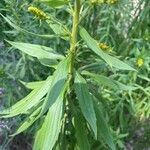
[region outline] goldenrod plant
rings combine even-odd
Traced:
[[[43,35],[30,32],[18,26],[9,18],[1,14],[2,18],[15,29],[25,34],[46,38],[56,42],[60,39],[67,44],[68,48],[62,51],[65,53],[59,53],[59,50],[55,51],[51,46],[47,46],[29,43],[6,40],[6,42],[23,53],[35,58],[44,66],[49,67],[54,73],[47,75],[47,80],[26,82],[20,81],[26,88],[30,90],[29,94],[9,108],[2,110],[0,113],[0,118],[10,118],[22,115],[26,117],[13,135],[9,135],[13,137],[27,130],[35,124],[38,126],[36,130],[34,142],[33,146],[33,150],[50,150],[54,149],[59,150],[77,150],[104,149],[117,150],[124,147],[121,138],[126,137],[124,130],[125,125],[123,115],[125,106],[132,113],[134,109],[131,92],[140,88],[139,87],[131,84],[127,85],[122,83],[121,76],[120,81],[114,76],[120,73],[124,75],[137,73],[137,69],[143,66],[145,62],[141,56],[137,59],[134,66],[126,62],[115,53],[111,54],[112,46],[110,46],[105,42],[98,42],[97,35],[95,35],[94,28],[87,30],[84,21],[88,19],[89,11],[95,9],[96,5],[104,5],[107,7],[114,7],[110,5],[117,5],[120,0],[57,0],[36,0],[43,6],[45,5],[54,10],[62,10],[66,12],[69,17],[71,17],[71,26],[65,25],[62,20],[51,14],[32,4],[28,6],[27,12],[39,19],[41,23],[47,23],[48,28],[53,31],[53,35]],[[112,123],[110,118],[115,116],[119,115],[118,119],[120,124],[120,130],[115,122]],[[112,111],[108,112],[106,111],[111,110],[112,105],[116,107]],[[122,96],[120,98],[119,96],[121,92]],[[106,69],[108,73],[104,73]],[[126,100],[130,96],[130,100]],[[107,27],[107,34],[109,32]],[[104,37],[100,40],[103,41]]]

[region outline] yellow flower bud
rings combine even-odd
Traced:
[[[28,9],[28,11],[32,13],[36,16],[41,19],[46,19],[47,17],[47,15],[41,10],[35,7],[30,6]]]
[[[141,58],[138,58],[136,63],[137,63],[138,68],[139,67],[143,66],[144,62],[145,61]]]

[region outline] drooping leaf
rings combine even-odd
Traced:
[[[109,146],[111,150],[116,150],[116,146],[115,146],[113,137],[108,125],[104,116],[104,113],[102,111],[103,109],[101,105],[97,103],[94,103],[95,109],[97,120],[97,133],[98,141],[99,139],[101,142],[101,137],[105,143]],[[95,99],[94,95],[93,97],[92,95],[93,99]]]
[[[31,44],[18,42],[6,41],[14,47],[31,56],[35,57],[39,59],[46,58],[51,60],[62,59],[65,57],[61,55],[56,53],[57,52],[52,51],[54,50],[48,47],[34,44]]]
[[[28,110],[29,110],[34,107],[41,102],[42,98],[46,95],[50,87],[51,81],[52,81],[51,77],[52,76],[48,77],[44,84],[39,88],[35,89],[28,95],[21,100],[19,101],[11,107],[0,112],[1,118],[8,118],[13,117],[20,114],[28,114]]]
[[[58,65],[56,70],[53,75],[52,80],[52,82],[48,93],[45,100],[43,105],[42,108],[41,114],[44,114],[49,108],[57,99],[60,95],[62,90],[65,92],[66,87],[65,87],[66,85],[65,84],[67,79],[68,71],[68,59],[65,59],[61,61]]]
[[[49,109],[47,114],[46,115],[44,122],[42,126],[37,133],[35,140],[35,141],[34,145],[33,150],[52,150],[52,149],[56,142],[58,138],[61,127],[62,121],[61,122],[62,115],[63,99],[63,97],[61,97],[57,99]]]
[[[90,145],[88,140],[87,133],[85,126],[86,124],[84,122],[83,118],[79,115],[77,116],[75,116],[74,121],[76,134],[77,144],[80,150],[90,150]]]
[[[87,71],[83,71],[82,74],[89,76],[97,82],[100,86],[103,85],[108,87],[112,89],[121,90],[136,90],[137,88],[138,87],[128,86],[123,84],[108,77],[101,75],[93,73],[91,73]]]
[[[98,55],[106,62],[111,66],[109,67],[113,67],[123,70],[130,70],[135,71],[135,69],[134,69],[122,61],[112,56],[111,56],[104,52],[99,48],[97,43],[89,34],[82,26],[80,29],[80,35],[82,38],[86,43],[90,49]]]
[[[75,82],[75,92],[79,101],[79,105],[84,116],[87,121],[91,127],[95,135],[96,138],[97,136],[97,132],[96,117],[93,105],[93,103],[90,93],[89,93],[86,81],[79,73],[76,73]]]

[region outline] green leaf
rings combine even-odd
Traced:
[[[97,121],[97,132],[98,140],[102,141],[101,140],[101,136],[102,137],[105,143],[109,146],[111,150],[116,150],[116,148],[114,142],[113,137],[108,125],[105,119],[104,114],[102,111],[103,110],[101,105],[97,103],[94,104],[96,113]],[[95,99],[94,95],[93,98],[94,99]]]
[[[35,36],[38,37],[36,36],[43,38],[53,38],[57,36],[55,35],[45,35],[37,34],[32,32],[26,31],[28,30],[23,29],[12,22],[9,18],[4,16],[0,13],[0,14],[8,24],[16,30],[23,33]],[[2,31],[7,34],[8,33],[13,33],[14,35],[14,32],[12,31]]]
[[[100,86],[103,85],[108,87],[112,89],[121,90],[126,90],[124,91],[128,90],[126,91],[131,90],[136,90],[137,88],[138,87],[128,86],[123,84],[110,78],[111,77],[107,77],[102,75],[91,73],[87,71],[83,71],[82,74],[85,75],[89,76],[97,82]]]
[[[45,58],[40,58],[39,60],[41,64],[48,67],[52,67],[55,68],[55,66],[59,63],[57,62],[59,61],[55,60],[56,61]]]
[[[57,36],[60,37],[65,40],[69,40],[69,35],[70,33],[66,26],[62,24],[59,20],[51,16],[51,20],[46,20],[50,27]]]
[[[45,83],[45,81],[41,81],[29,82],[28,83],[20,80],[20,81],[26,88],[34,90],[34,89],[39,88]]]
[[[45,100],[43,105],[42,108],[41,115],[45,113],[49,108],[57,99],[61,94],[62,90],[64,95],[64,93],[66,88],[66,84],[65,84],[67,79],[68,71],[68,61],[69,63],[68,59],[65,59],[61,61],[58,65],[56,70],[53,75],[52,80],[52,84],[51,82],[50,88]]]
[[[39,59],[44,58],[50,59],[51,60],[62,59],[65,57],[61,55],[54,52],[53,49],[52,49],[48,47],[34,44],[31,44],[18,42],[6,41],[9,43],[14,47],[31,56],[35,57]]]
[[[58,7],[62,6],[66,4],[68,4],[69,0],[37,0],[38,2],[42,2],[52,7]]]
[[[76,73],[75,82],[75,92],[79,101],[79,105],[84,116],[87,121],[91,127],[95,135],[96,138],[97,136],[97,132],[96,117],[93,105],[93,103],[90,93],[89,93],[86,81],[80,74]]]
[[[109,67],[114,67],[118,69],[125,70],[130,70],[135,71],[135,69],[131,67],[122,61],[121,61],[118,59],[112,56],[108,55],[108,54],[103,52],[98,46],[98,44],[89,34],[82,26],[80,29],[80,35],[82,38],[86,43],[90,49],[98,55],[106,62],[111,66]]]
[[[49,110],[45,118],[44,122],[42,126],[39,130],[36,136],[34,145],[33,150],[52,150],[58,138],[61,127],[62,121],[61,122],[62,115],[62,111],[63,103],[62,96],[59,100],[58,98],[49,109]]]
[[[17,130],[14,134],[10,135],[12,136],[15,136],[23,132],[29,128],[40,116],[38,115],[41,109],[41,107],[38,108],[27,118]]]
[[[87,133],[85,125],[87,124],[84,123],[84,119],[79,115],[77,116],[75,116],[74,121],[76,134],[77,142],[79,149],[80,150],[90,150],[90,145],[88,140]]]
[[[30,110],[32,108],[37,106],[37,104],[39,104],[42,100],[42,99],[47,93],[50,87],[51,82],[52,80],[51,76],[49,77],[48,77],[44,84],[39,88],[35,89],[28,95],[21,100],[19,101],[10,108],[7,109],[0,112],[1,118],[8,118],[13,117],[20,114],[28,114],[28,110]]]

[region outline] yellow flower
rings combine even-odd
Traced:
[[[140,67],[144,64],[144,60],[142,58],[138,58],[136,64],[137,62],[138,67]]]
[[[100,49],[105,50],[103,51],[111,52],[112,50],[112,48],[111,48],[107,45],[104,43],[99,43],[98,45]]]
[[[47,17],[47,15],[41,10],[35,7],[30,6],[28,9],[28,11],[32,13],[36,16],[41,19],[46,19]]]
[[[105,43],[100,43],[99,46],[101,49],[105,50],[109,48]]]

